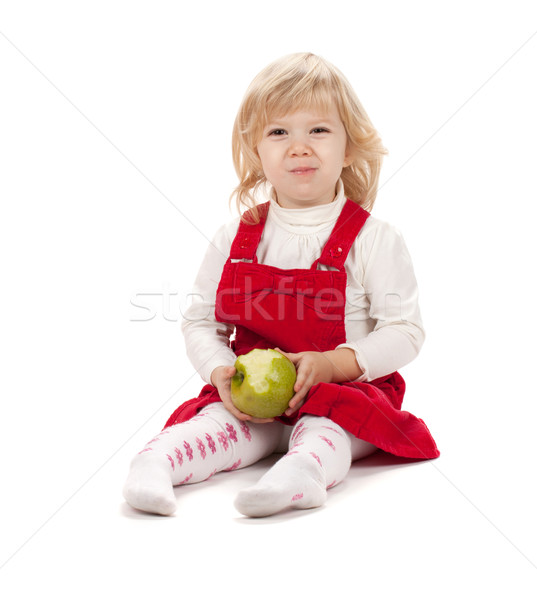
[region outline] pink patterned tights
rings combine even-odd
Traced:
[[[222,471],[231,471],[248,466],[277,451],[289,450],[255,485],[240,492],[234,505],[242,514],[252,517],[268,516],[289,508],[312,508],[322,505],[326,499],[326,490],[340,482],[346,475],[352,461],[370,454],[376,450],[375,446],[356,438],[327,418],[304,415],[293,428],[278,422],[257,424],[239,421],[219,402],[206,407],[193,419],[165,429],[145,446],[143,450],[133,459],[128,477],[123,490],[124,497],[131,506],[142,511],[166,515],[173,513],[177,507],[173,487],[203,481]]]

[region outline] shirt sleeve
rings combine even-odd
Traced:
[[[358,237],[353,248],[354,254],[354,272],[350,276],[359,279],[369,306],[369,316],[374,326],[372,331],[362,339],[350,340],[337,347],[348,347],[355,351],[357,361],[363,372],[358,381],[370,381],[394,372],[410,362],[417,356],[425,340],[425,335],[418,302],[418,287],[410,255],[401,234],[391,225],[375,220],[375,225]]]
[[[224,265],[229,255],[231,244],[238,228],[238,219],[220,228],[209,245],[194,283],[190,299],[190,304],[183,314],[182,329],[185,341],[187,355],[192,364],[204,381],[210,384],[210,377],[213,370],[219,366],[232,366],[236,360],[236,356],[229,346],[229,340],[234,329],[233,325],[218,322],[215,317],[215,307],[216,293]]]

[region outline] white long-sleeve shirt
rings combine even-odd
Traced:
[[[422,346],[425,337],[418,304],[418,290],[410,256],[400,233],[391,225],[370,216],[354,242],[345,263],[347,278],[345,317],[346,343],[339,345],[354,350],[357,362],[364,373],[358,381],[369,381],[396,371],[414,359]],[[234,327],[216,321],[214,313],[216,293],[221,274],[239,225],[238,217],[219,229],[209,246],[194,284],[192,303],[183,314],[182,328],[189,358],[203,380],[209,383],[212,370],[218,366],[234,364],[236,356],[229,347],[229,339]],[[346,200],[341,180],[336,197],[332,203],[304,209],[283,209],[272,197],[263,235],[257,250],[258,262],[283,269],[309,268],[321,254]]]

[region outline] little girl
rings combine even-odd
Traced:
[[[409,254],[397,230],[371,216],[384,149],[378,135],[345,77],[333,65],[310,52],[286,56],[265,68],[252,82],[239,109],[233,132],[233,159],[240,181],[234,193],[243,216],[220,229],[209,247],[195,283],[194,302],[185,316],[183,330],[190,360],[206,383],[198,397],[183,403],[168,420],[163,430],[133,459],[123,494],[129,504],[139,510],[168,516],[177,509],[173,486],[204,481],[218,472],[246,467],[275,452],[286,452],[256,485],[240,492],[234,505],[242,514],[253,517],[267,516],[289,508],[304,509],[323,505],[329,489],[344,480],[352,461],[369,455],[378,448],[398,456],[427,459],[440,455],[424,422],[401,408],[405,385],[397,370],[415,358],[424,340],[416,283]],[[240,412],[232,402],[229,388],[236,358],[254,348],[278,348],[297,366],[295,393],[285,413],[275,419],[256,419]],[[255,202],[264,193],[265,202]]]

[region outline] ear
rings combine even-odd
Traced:
[[[350,153],[346,153],[344,159],[343,163],[343,167],[347,167],[353,163],[354,161],[354,154]]]
[[[348,143],[346,149],[343,163],[343,167],[347,167],[353,163],[356,157],[356,154],[355,150],[350,143]]]

